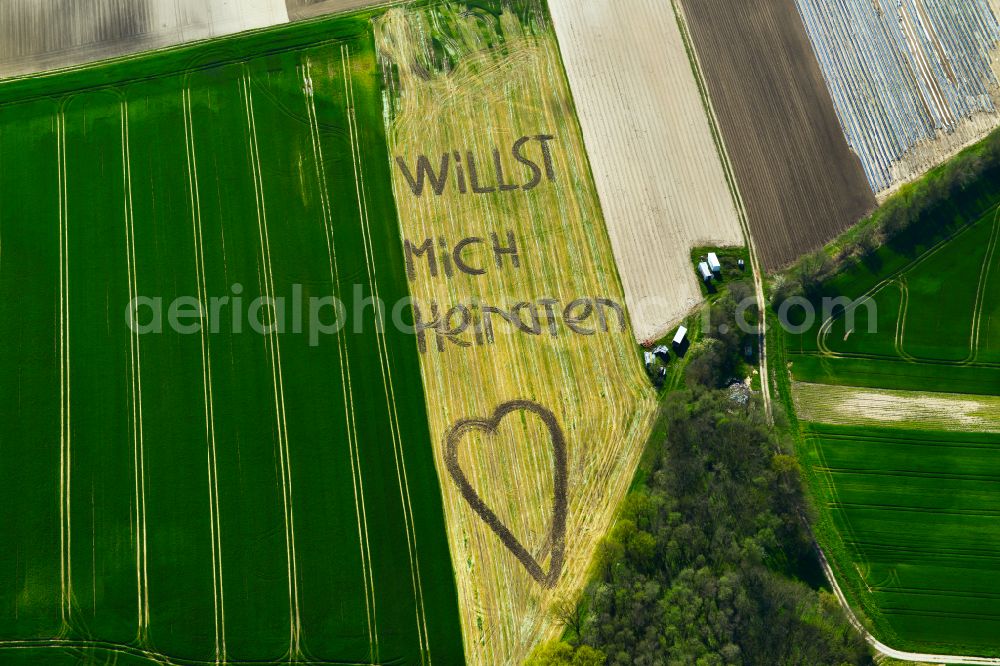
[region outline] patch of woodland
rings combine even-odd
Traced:
[[[752,333],[758,322],[758,314],[751,285],[748,281],[731,282],[722,296],[707,304],[709,325],[702,338],[688,351],[684,373],[685,384],[692,389],[722,389],[742,380],[750,371],[745,356],[747,346],[756,347],[756,335]],[[753,302],[749,307],[745,304]]]
[[[833,594],[825,589],[812,539],[804,522],[806,509],[799,467],[783,427],[769,427],[758,399],[738,404],[726,391],[697,387],[677,392],[662,402],[659,428],[642,482],[627,496],[614,527],[598,547],[591,582],[578,602],[568,600],[556,606],[557,617],[566,628],[562,640],[540,646],[526,663],[536,666],[657,665],[751,666],[768,665],[862,666],[874,664],[864,640],[851,626]]]

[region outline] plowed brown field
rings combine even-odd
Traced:
[[[872,209],[876,203],[856,155],[849,149],[836,116],[832,102],[793,0],[681,0],[685,17],[702,68],[764,268],[775,269],[831,239]]]

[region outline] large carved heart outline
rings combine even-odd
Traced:
[[[529,400],[517,400],[504,403],[497,407],[492,416],[486,419],[469,418],[458,421],[452,427],[445,438],[445,461],[448,471],[466,501],[518,559],[534,579],[544,587],[551,588],[555,586],[560,576],[564,560],[567,511],[567,452],[564,434],[554,414],[543,406]],[[548,429],[554,454],[554,496],[552,520],[549,535],[551,557],[548,573],[541,566],[479,495],[469,482],[458,461],[458,451],[462,438],[471,431],[479,430],[489,435],[494,435],[503,419],[512,413],[522,411],[537,415]]]

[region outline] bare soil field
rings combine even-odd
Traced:
[[[776,269],[826,242],[866,214],[876,203],[857,156],[849,150],[825,83],[793,0],[750,0],[736,4],[727,0],[680,0],[708,87],[764,268]]]
[[[640,341],[660,338],[701,299],[699,286],[689,261],[689,248],[707,245],[743,245],[743,235],[700,94],[673,11],[656,0],[551,0],[549,4],[570,82],[636,336]]]
[[[796,382],[792,388],[798,415],[804,420],[833,425],[852,425],[867,426],[890,425],[919,429],[982,432],[1000,432],[1000,398],[992,396],[888,390]]]
[[[128,54],[287,22],[288,17],[283,0],[146,0],[8,0],[0,4],[0,78],[4,78],[69,67]]]
[[[319,16],[362,8],[382,4],[386,4],[392,0],[286,0],[287,11],[289,19],[293,21],[302,20]]]

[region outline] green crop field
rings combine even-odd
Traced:
[[[221,663],[293,661],[305,663],[460,663],[463,654],[455,589],[414,339],[381,322],[370,306],[345,330],[313,340],[296,322],[294,298],[377,297],[390,304],[407,294],[384,130],[378,68],[368,15],[310,22],[0,86],[0,506],[0,661],[7,663]],[[169,303],[187,297],[185,325],[193,322],[191,301],[227,297],[227,305],[183,331],[168,327]],[[153,327],[162,298],[162,333],[127,326],[128,305],[145,296],[140,322]],[[263,333],[248,331],[259,299],[289,298],[288,313],[265,302],[255,311]]]
[[[1000,633],[1000,583],[996,575],[1000,546],[1000,439],[988,396],[1000,396],[1000,253],[1000,196],[989,179],[980,179],[937,210],[932,223],[880,248],[862,261],[849,263],[819,288],[822,294],[855,303],[834,308],[815,298],[816,318],[809,323],[798,305],[791,309],[790,323],[804,326],[804,332],[784,332],[782,351],[791,375],[777,382],[783,403],[798,410],[799,453],[813,504],[817,537],[849,602],[876,638],[895,649],[925,653],[1000,656],[995,637]]]
[[[860,606],[880,640],[896,648],[948,654],[997,655],[996,635],[1000,634],[1000,579],[995,575],[1000,548],[1000,435],[812,425],[806,427],[802,457],[821,516],[816,528],[844,588]]]
[[[786,335],[786,348],[795,378],[803,381],[901,389],[926,389],[931,381],[939,390],[963,393],[1000,393],[1000,272],[997,249],[1000,232],[1000,218],[994,206],[973,223],[913,254],[901,254],[884,247],[873,262],[850,267],[826,285],[825,293],[854,300],[858,302],[845,314],[841,308],[826,319],[818,308],[814,324],[802,334]],[[793,318],[802,313],[795,307],[789,311]]]

